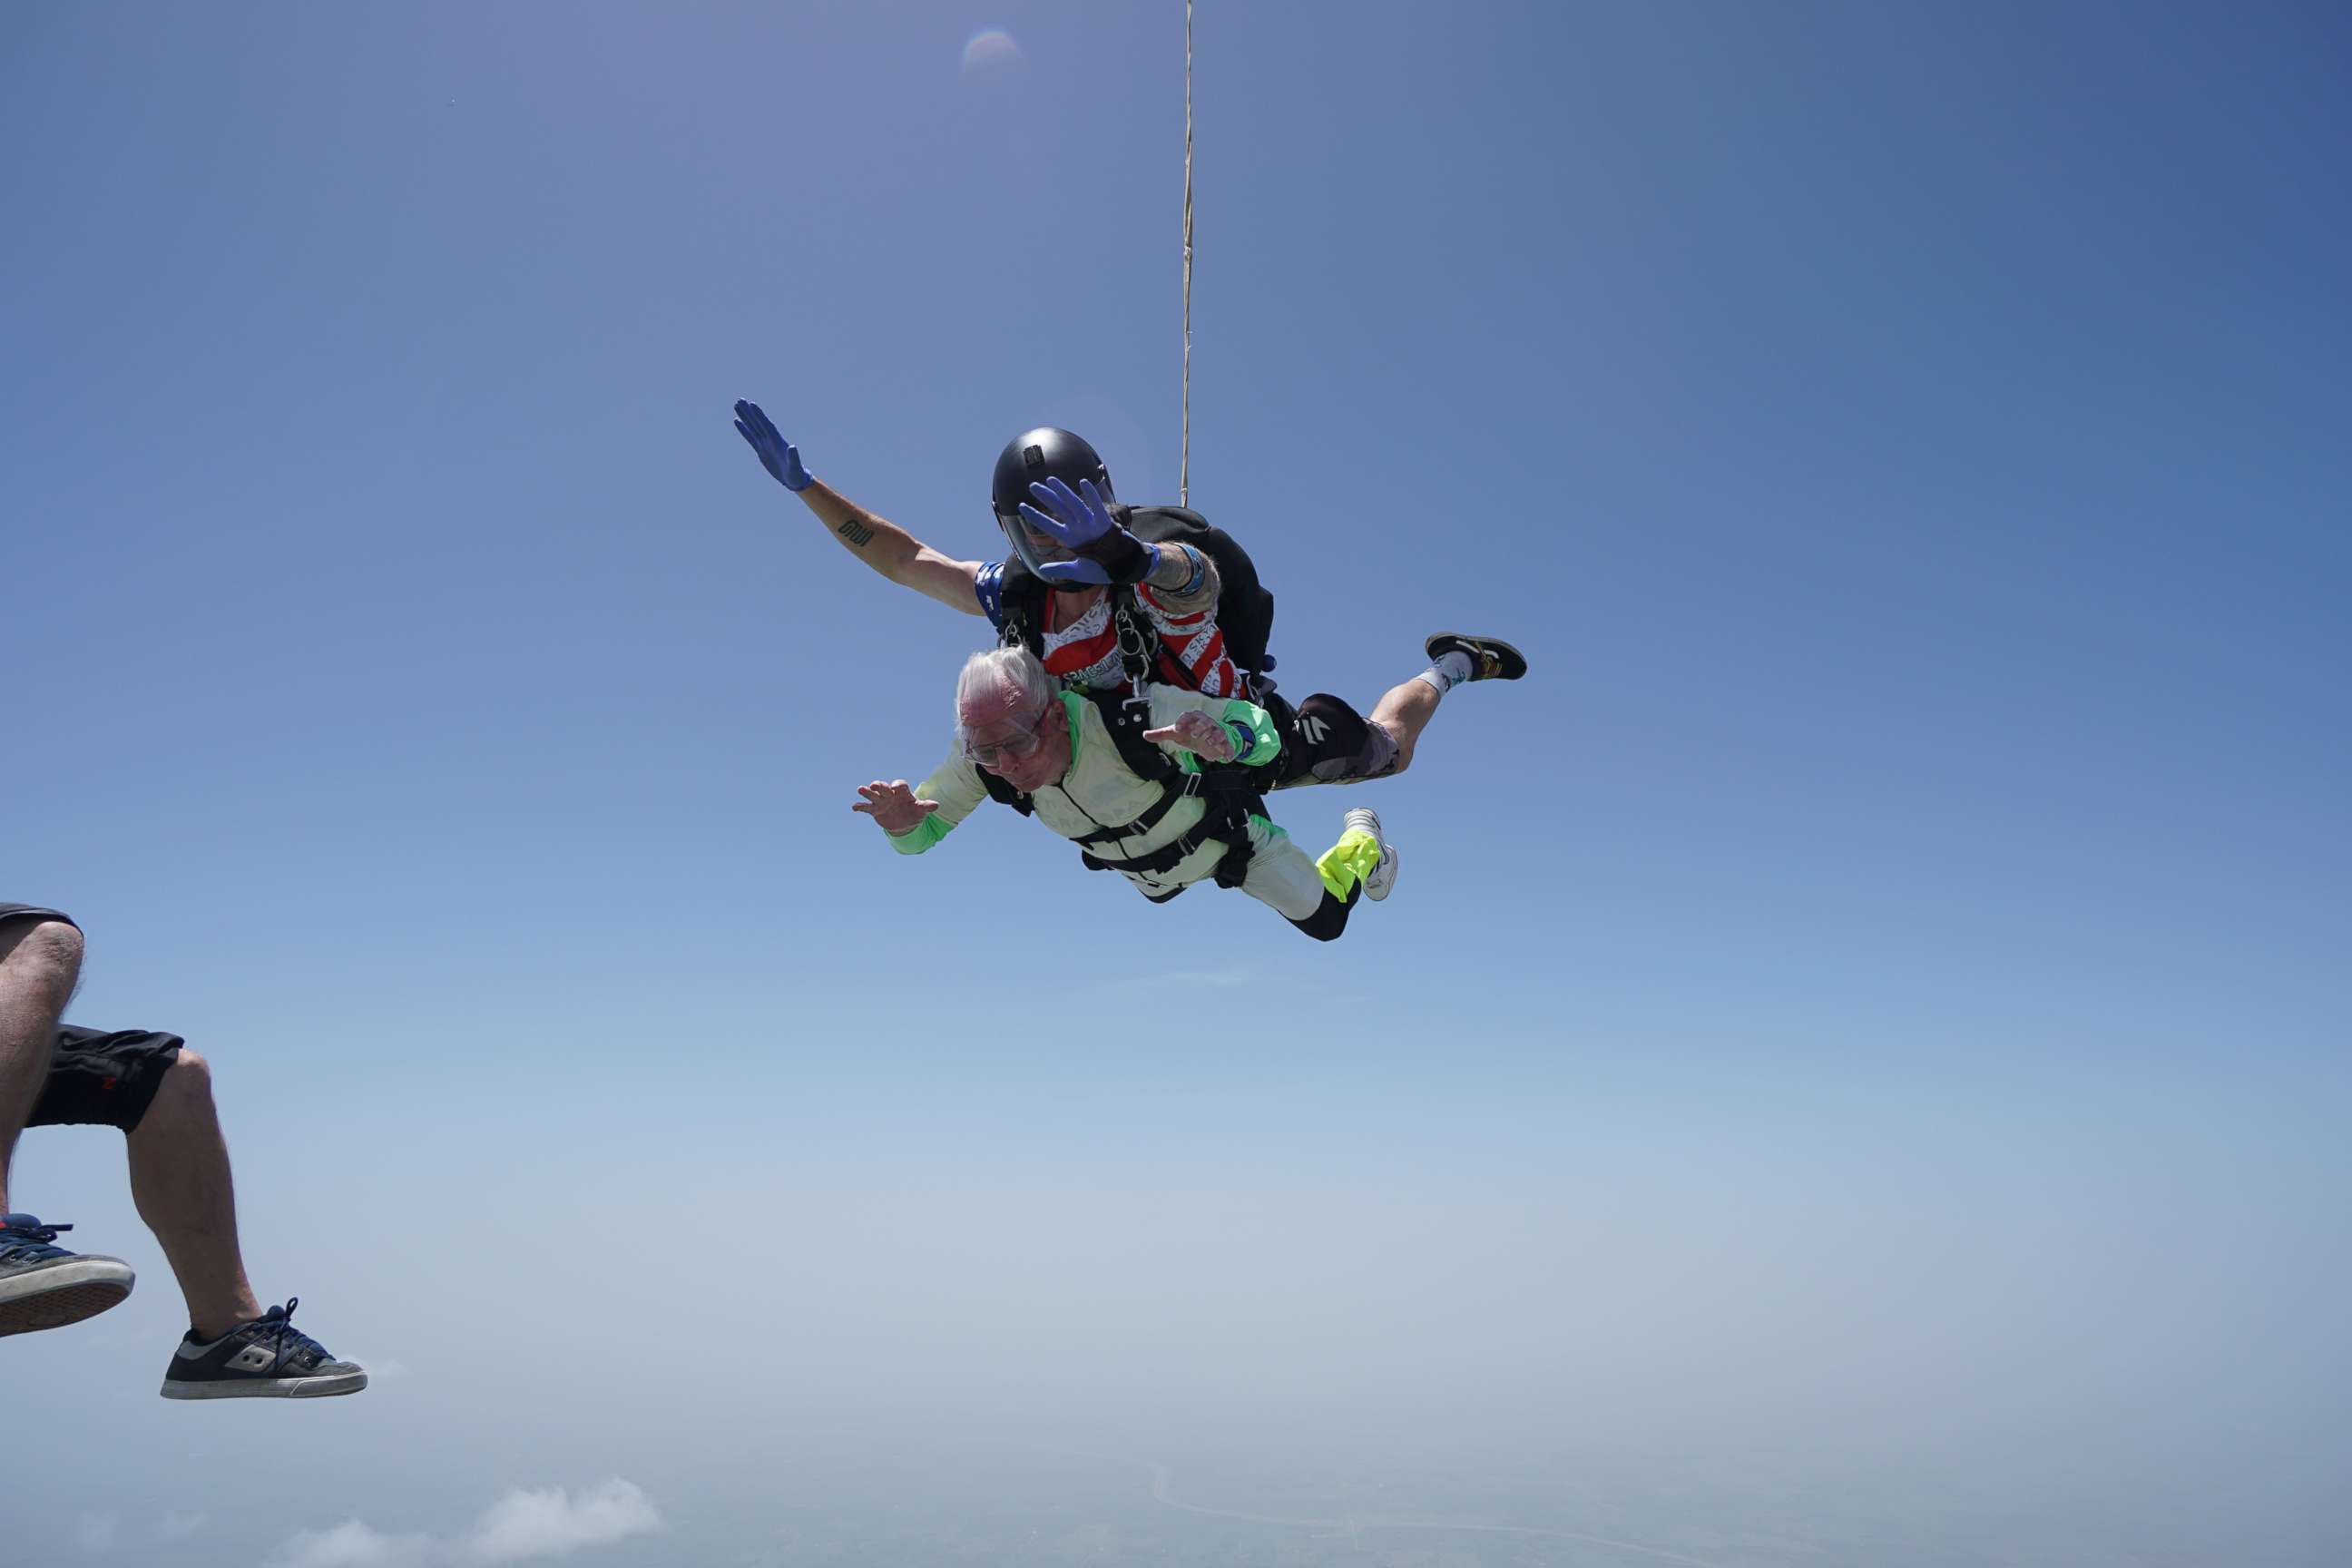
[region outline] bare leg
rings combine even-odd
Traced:
[[[262,1314],[241,1262],[229,1159],[212,1097],[209,1065],[199,1054],[183,1047],[139,1126],[128,1135],[130,1184],[139,1213],[163,1247],[185,1298],[193,1329],[199,1339],[210,1341]]]
[[[1436,711],[1446,690],[1465,681],[1498,679],[1515,680],[1526,674],[1527,661],[1517,649],[1496,638],[1442,633],[1429,639],[1428,648],[1434,662],[1429,670],[1388,690],[1375,708],[1369,721],[1395,742],[1393,765],[1365,776],[1384,776],[1404,772],[1412,759],[1419,736]]]
[[[1370,716],[1370,722],[1387,731],[1396,742],[1398,756],[1389,776],[1402,773],[1410,765],[1419,736],[1439,708],[1441,695],[1436,689],[1416,677],[1386,691]]]
[[[7,1173],[16,1141],[38,1098],[54,1055],[58,1021],[78,981],[82,950],[81,933],[70,924],[56,921],[13,920],[0,925],[0,1212],[8,1212]]]

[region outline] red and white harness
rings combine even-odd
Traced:
[[[1224,636],[1207,610],[1181,616],[1169,615],[1148,586],[1139,586],[1135,596],[1157,635],[1156,679],[1220,699],[1244,696],[1243,677],[1227,653]],[[1042,629],[1043,662],[1050,674],[1092,689],[1120,690],[1128,685],[1108,594],[1103,594],[1073,623]]]

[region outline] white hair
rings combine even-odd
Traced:
[[[956,721],[959,727],[982,727],[995,723],[1033,721],[1053,697],[1056,684],[1035,654],[1023,647],[1001,647],[971,654],[959,675],[956,694]]]

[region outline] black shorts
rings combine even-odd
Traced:
[[[184,1042],[181,1037],[152,1031],[105,1031],[61,1024],[50,1068],[26,1126],[73,1124],[114,1126],[129,1133],[140,1123]],[[0,902],[0,927],[17,920],[72,921],[62,912],[38,906]]]
[[[73,1124],[112,1126],[129,1133],[139,1125],[184,1043],[181,1036],[137,1030],[110,1032],[66,1025],[58,1026],[55,1056],[26,1126]]]

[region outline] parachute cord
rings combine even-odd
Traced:
[[[1193,252],[1192,167],[1193,129],[1192,93],[1192,0],[1185,0],[1185,138],[1182,226],[1182,345],[1181,443],[1180,459],[1180,505],[1189,506],[1190,366],[1191,350],[1191,301]]]

